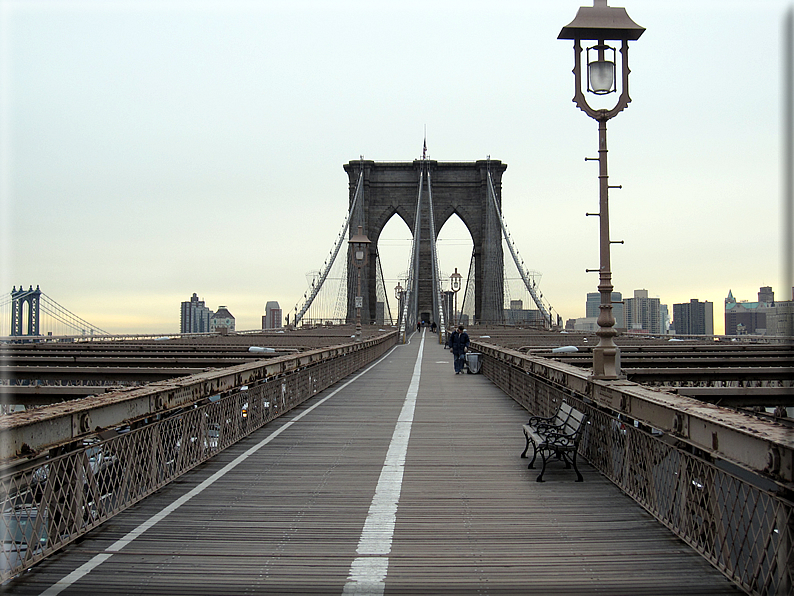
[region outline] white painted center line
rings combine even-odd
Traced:
[[[385,587],[385,580],[388,570],[388,559],[391,549],[398,505],[401,492],[405,460],[414,414],[421,374],[421,363],[424,345],[424,333],[422,338],[410,385],[390,443],[386,457],[357,548],[358,557],[352,562],[347,582],[343,591],[343,595],[383,595]]]

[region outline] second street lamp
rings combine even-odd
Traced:
[[[363,299],[361,295],[361,267],[365,264],[368,250],[368,246],[371,242],[363,232],[363,227],[358,225],[358,233],[349,239],[349,243],[351,250],[351,257],[357,268],[357,294],[355,298],[356,318],[356,324],[355,341],[359,343],[362,339],[361,334],[361,309],[363,305]]]
[[[598,326],[599,343],[593,350],[593,377],[601,379],[618,379],[623,377],[620,365],[620,350],[613,340],[617,333],[614,328],[615,320],[612,310],[612,285],[609,224],[608,193],[610,187],[608,181],[606,123],[629,105],[631,100],[628,90],[629,71],[628,62],[628,42],[639,38],[645,30],[631,19],[624,8],[609,7],[606,0],[593,0],[593,7],[580,7],[574,20],[560,31],[558,39],[574,40],[574,60],[575,92],[573,100],[577,107],[599,123],[599,197],[600,243],[599,292],[601,296]],[[588,104],[585,91],[601,97],[616,92],[620,87],[620,94],[614,106],[609,109],[595,109]],[[582,40],[597,42],[587,49],[587,80],[584,89],[582,82]],[[620,86],[618,80],[616,63],[617,53],[606,41],[620,41],[621,46]]]
[[[400,322],[402,315],[402,306],[404,289],[399,281],[397,285],[394,289],[395,289],[395,297],[398,302],[398,312],[397,323],[399,327]]]
[[[452,319],[453,319],[453,328],[457,323],[457,292],[461,289],[461,285],[462,275],[458,273],[457,269],[456,267],[454,273],[450,275],[451,290],[454,292],[454,311]]]

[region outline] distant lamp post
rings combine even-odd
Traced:
[[[461,285],[462,275],[458,273],[457,269],[456,267],[454,273],[450,275],[450,285],[451,289],[454,293],[454,310],[452,320],[453,318],[453,328],[457,323],[457,292],[461,289]]]
[[[404,289],[399,281],[397,285],[394,289],[395,289],[395,297],[398,302],[398,312],[397,323],[399,326],[402,315],[402,308]]]
[[[355,342],[361,342],[361,309],[363,305],[363,299],[361,295],[361,267],[365,264],[367,255],[367,247],[371,242],[363,232],[363,227],[358,225],[358,233],[349,239],[352,260],[356,264],[357,270],[357,294],[355,298],[356,316],[356,323]]]
[[[629,88],[628,41],[638,39],[645,30],[631,19],[624,8],[609,7],[606,0],[594,0],[593,7],[580,7],[574,20],[560,31],[558,38],[574,40],[574,58],[575,94],[573,100],[577,107],[599,123],[599,205],[600,231],[600,276],[598,290],[601,296],[598,324],[599,344],[593,350],[593,377],[601,379],[615,379],[622,378],[619,349],[613,340],[617,333],[614,329],[615,319],[612,310],[612,295],[613,289],[611,271],[609,221],[608,198],[609,185],[608,181],[606,123],[630,104]],[[612,109],[594,109],[588,103],[584,91],[601,96],[621,92]],[[597,42],[587,49],[586,58],[587,62],[586,85],[582,81],[582,40]],[[622,57],[618,85],[617,53],[614,47],[607,45],[607,41],[621,41],[620,53]]]

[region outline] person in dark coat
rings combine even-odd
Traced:
[[[454,364],[455,374],[462,374],[465,360],[465,355],[470,343],[469,335],[465,331],[463,325],[459,325],[458,329],[453,333],[450,339],[450,342],[454,358]]]

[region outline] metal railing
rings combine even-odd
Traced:
[[[36,415],[12,422],[15,416],[5,417],[0,426],[5,469],[0,475],[3,551],[0,555],[0,582],[18,574],[244,437],[381,356],[396,343],[397,332],[387,333],[376,339],[233,367],[169,382],[154,383],[126,397],[107,394],[64,414],[60,405],[36,410]],[[98,429],[84,422],[122,415],[123,411],[140,411],[143,415]]]
[[[791,595],[794,584],[794,504],[792,500],[792,457],[794,433],[770,422],[750,420],[740,413],[622,381],[614,383],[590,380],[585,370],[490,345],[473,343],[471,348],[483,352],[482,371],[493,382],[534,415],[552,416],[562,400],[589,414],[588,428],[580,445],[580,455],[740,587],[752,595]]]

